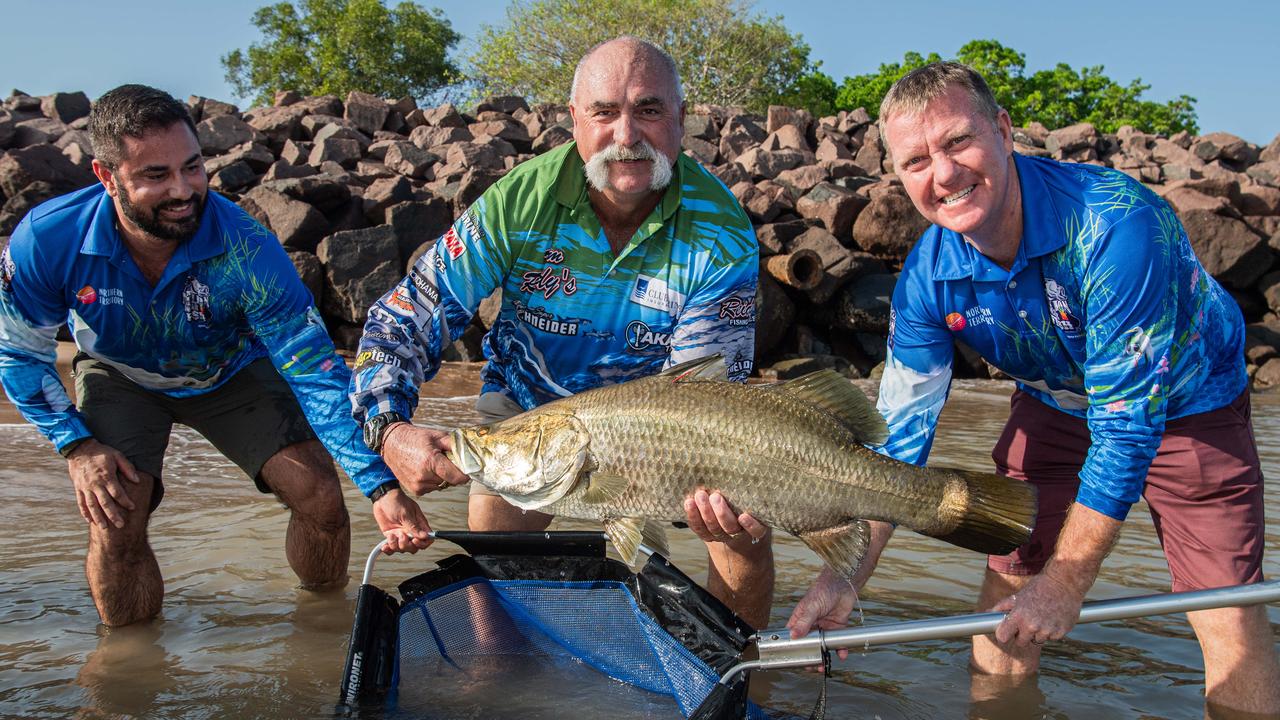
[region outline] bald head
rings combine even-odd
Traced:
[[[655,73],[662,78],[662,84],[668,87],[677,105],[684,101],[683,90],[676,64],[670,55],[652,43],[633,36],[622,36],[596,45],[583,56],[575,69],[569,102],[574,105],[583,83],[597,82],[601,75],[608,74],[613,68],[629,66],[643,72]]]

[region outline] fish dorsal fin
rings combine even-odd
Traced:
[[[638,548],[642,543],[654,551],[669,557],[669,550],[664,528],[660,523],[651,519],[637,518],[613,518],[603,521],[604,529],[623,561],[634,570],[638,568]]]
[[[581,502],[592,505],[601,504],[610,504],[619,498],[629,487],[629,481],[624,477],[596,472],[592,472],[588,477],[587,485],[580,498]]]
[[[856,387],[846,378],[830,369],[825,369],[770,387],[773,391],[783,393],[814,406],[833,416],[856,436],[860,442],[871,445],[881,445],[888,439],[888,428],[883,418],[863,392]]]
[[[728,369],[721,354],[717,353],[694,360],[674,365],[655,376],[668,379],[672,382],[683,382],[699,380],[728,380]]]
[[[852,584],[855,575],[862,562],[870,544],[870,528],[867,521],[856,519],[842,525],[798,534],[799,539],[824,560],[835,573]]]

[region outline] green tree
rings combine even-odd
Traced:
[[[483,27],[476,52],[471,58],[478,90],[485,94],[516,94],[538,102],[567,102],[577,61],[595,44],[623,34],[645,38],[668,51],[678,64],[688,102],[743,106],[758,110],[804,91],[802,80],[817,68],[808,59],[809,47],[784,27],[780,18],[768,18],[750,13],[750,3],[743,0],[516,0],[508,7],[505,25]]]
[[[1020,127],[1035,120],[1052,129],[1080,122],[1090,122],[1102,132],[1113,132],[1122,125],[1130,125],[1144,132],[1170,134],[1183,130],[1198,132],[1194,98],[1184,95],[1165,103],[1143,100],[1140,96],[1151,87],[1137,78],[1127,85],[1121,85],[1105,75],[1103,66],[1084,67],[1078,71],[1061,62],[1053,68],[1027,74],[1024,55],[993,40],[973,40],[961,46],[954,59],[972,67],[983,75],[998,103],[1008,111],[1014,124]],[[836,94],[835,109],[847,110],[863,107],[874,117],[878,115],[880,102],[894,82],[911,70],[941,59],[935,52],[926,57],[914,52],[907,52],[902,63],[882,64],[877,72],[845,78]]]
[[[294,90],[306,94],[331,94],[342,96],[354,89],[387,97],[412,96],[419,99],[460,79],[460,72],[445,56],[460,38],[439,10],[427,10],[411,2],[402,2],[390,9],[380,0],[301,0],[265,6],[255,12],[252,21],[265,38],[261,44],[253,44],[245,51],[237,49],[222,58],[227,80],[241,97],[254,97],[255,104],[269,104],[276,90]]]
[[[873,118],[877,116],[881,100],[895,82],[910,71],[942,59],[935,52],[926,57],[914,52],[906,52],[902,63],[893,63],[881,64],[875,73],[846,77],[838,89],[835,105],[837,110],[851,110],[861,107],[865,108]]]

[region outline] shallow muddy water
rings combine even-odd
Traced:
[[[318,595],[297,590],[282,549],[287,514],[196,434],[182,427],[175,432],[165,464],[166,497],[151,523],[151,536],[167,586],[162,619],[145,626],[107,632],[99,627],[82,572],[86,534],[61,457],[6,404],[0,416],[0,717],[282,718],[330,717],[335,706],[359,579],[368,550],[380,539],[366,500],[344,479],[353,526],[352,582],[344,591]],[[967,641],[940,641],[871,649],[836,662],[828,691],[828,718],[1190,718],[1203,716],[1201,659],[1198,645],[1182,615],[1078,627],[1066,641],[1048,644],[1039,682],[1008,689],[970,684]],[[896,536],[861,601],[867,624],[970,612],[985,558],[903,530]],[[946,407],[931,463],[989,470],[989,452],[1004,420],[1011,384],[960,381]],[[1138,506],[1089,599],[1131,596],[1168,590],[1168,574],[1144,506]],[[586,717],[633,701],[639,717],[664,717],[666,707],[609,687],[607,703],[581,689],[522,675],[520,682],[496,683],[502,695],[546,693],[558,712],[525,710],[509,717]],[[449,366],[425,390],[416,421],[448,426],[472,422],[477,366]],[[779,627],[820,567],[817,559],[796,540],[778,539],[778,588],[771,625]],[[772,708],[807,716],[818,691],[819,675],[785,670],[753,678],[753,698]],[[1266,473],[1280,477],[1280,398],[1254,396],[1254,421]],[[374,581],[387,589],[456,550],[441,543],[421,554],[380,559]],[[423,503],[435,529],[465,529],[465,491],[432,495]],[[705,573],[705,554],[691,532],[672,531],[673,561],[696,579]],[[1268,485],[1267,576],[1279,571],[1280,488]],[[495,692],[491,681],[485,687],[441,687],[440,692],[465,696]],[[591,529],[588,525],[563,523],[552,528]],[[1269,610],[1275,633],[1280,607]]]

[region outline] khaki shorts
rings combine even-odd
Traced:
[[[479,424],[488,424],[507,419],[523,412],[523,408],[508,396],[500,392],[488,392],[480,395],[476,403],[475,408],[482,418]],[[479,495],[498,496],[493,491],[478,482],[469,482],[469,495]]]
[[[72,367],[78,407],[95,439],[122,452],[138,470],[156,478],[151,500],[152,512],[165,494],[161,480],[163,459],[173,423],[180,423],[197,431],[254,480],[259,492],[271,493],[259,474],[270,457],[289,445],[317,439],[291,390],[266,357],[252,362],[216,389],[197,396],[178,398],[144,389],[108,365],[82,353],[75,357]]]
[[[1250,400],[1247,389],[1232,403],[1219,409],[1169,421],[1146,481],[1143,492],[1168,563],[1174,592],[1260,582],[1264,540],[1263,479],[1251,424]],[[1039,573],[1052,554],[1060,531],[1078,491],[1078,475],[1090,446],[1090,434],[1085,420],[1057,411],[1023,391],[1014,391],[1008,423],[992,454],[998,473],[1032,483],[1038,488],[1039,510],[1030,542],[1006,556],[989,556],[988,567],[1003,574],[1028,575]]]

